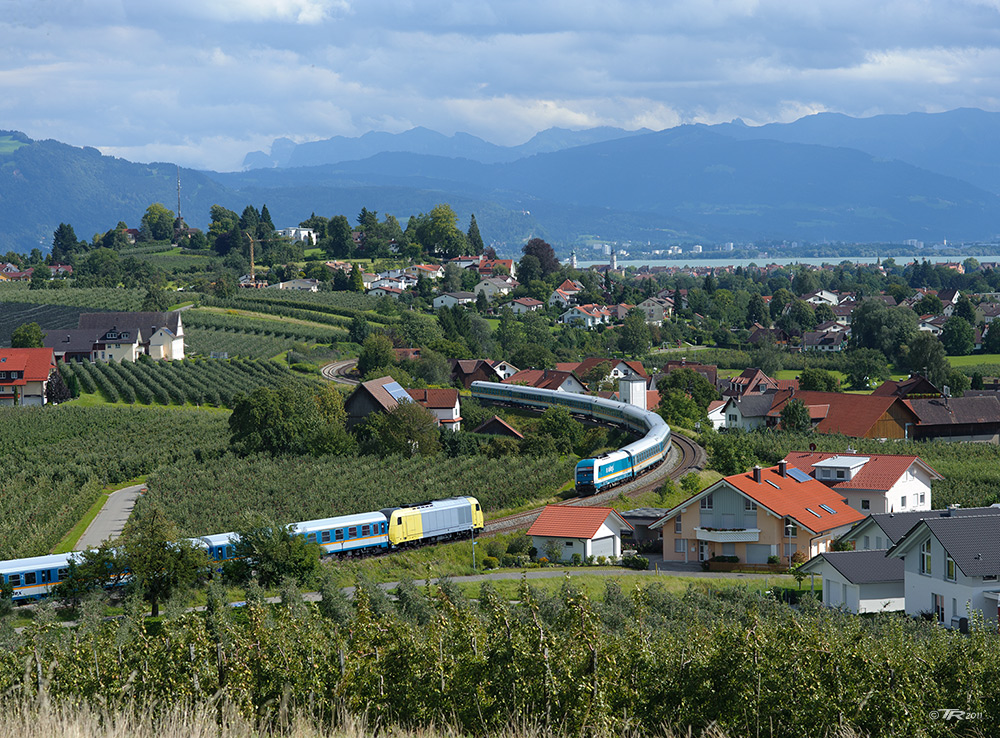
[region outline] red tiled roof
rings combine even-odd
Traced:
[[[833,489],[856,489],[888,491],[910,467],[915,463],[925,468],[933,479],[943,479],[941,475],[915,455],[861,454],[814,452],[791,452],[784,458],[789,465],[798,468],[810,475],[814,474],[813,465],[818,462],[835,457],[862,458],[869,459],[855,475],[853,479],[827,484]]]
[[[459,401],[459,394],[457,389],[451,389],[442,388],[438,389],[407,389],[406,391],[414,401],[423,406],[429,408],[447,409],[454,408]]]
[[[870,432],[880,418],[897,402],[908,414],[913,412],[897,397],[883,397],[827,392],[778,390],[767,417],[777,418],[788,401],[793,398],[801,401],[807,407],[828,405],[828,412],[815,428],[816,432],[840,434],[853,437],[864,437]]]
[[[567,278],[563,283],[559,285],[556,289],[566,292],[579,292],[580,290],[574,283],[573,281]]]
[[[518,372],[501,383],[508,384],[524,384],[532,387],[556,390],[569,378],[573,377],[580,381],[573,372],[552,370],[526,369]]]
[[[801,483],[789,476],[781,476],[775,467],[761,469],[761,479],[759,483],[754,481],[752,472],[727,477],[717,484],[727,483],[777,515],[794,519],[803,527],[817,533],[857,522],[865,518],[864,514],[850,507],[844,499],[821,482],[812,478]],[[820,506],[825,505],[835,510],[837,514],[831,514]]]
[[[583,507],[559,505],[551,505],[546,507],[528,530],[528,535],[568,538],[592,538],[609,517],[616,516],[625,528],[632,529],[631,525],[612,508],[602,507]]]
[[[517,298],[512,302],[520,304],[526,307],[534,307],[541,306],[545,304],[540,301],[533,298]]]
[[[646,395],[646,410],[655,410],[659,405],[661,397],[659,391],[655,390],[647,390]]]
[[[23,372],[23,377],[17,380],[4,380],[4,384],[11,384],[22,385],[30,381],[46,381],[51,371],[55,368],[53,348],[11,348],[9,349],[0,349],[0,371],[16,371]]]

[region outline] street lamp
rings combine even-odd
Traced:
[[[476,542],[474,536],[475,532],[474,521],[471,528],[472,548],[472,553],[473,567],[474,571],[477,571],[476,564]]]

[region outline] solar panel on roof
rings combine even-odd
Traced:
[[[395,381],[384,384],[383,387],[397,402],[412,402],[412,399],[408,393]]]
[[[799,482],[804,482],[808,481],[812,478],[800,469],[795,467],[787,468],[787,474],[794,479]]]

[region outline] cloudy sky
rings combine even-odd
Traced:
[[[200,168],[237,170],[248,150],[269,150],[272,139],[285,135],[300,142],[373,130],[398,132],[420,125],[448,134],[461,130],[500,144],[516,144],[549,127],[583,128],[601,125],[661,129],[687,122],[718,122],[740,117],[749,123],[788,121],[818,111],[837,111],[857,116],[972,107],[1000,111],[1000,0],[354,0],[0,0],[0,128],[100,149],[135,161],[169,161]]]

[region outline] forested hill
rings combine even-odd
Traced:
[[[156,201],[175,211],[177,200],[177,167],[171,164],[138,164],[101,154],[97,149],[73,147],[53,140],[35,141],[20,133],[0,130],[0,254],[8,250],[27,251],[34,247],[51,247],[53,233],[61,222],[72,224],[78,236],[89,240],[94,233],[104,233],[121,221],[137,229],[145,209]],[[206,225],[212,203],[244,207],[243,199],[199,172],[182,169],[183,202],[182,213],[188,222]]]

